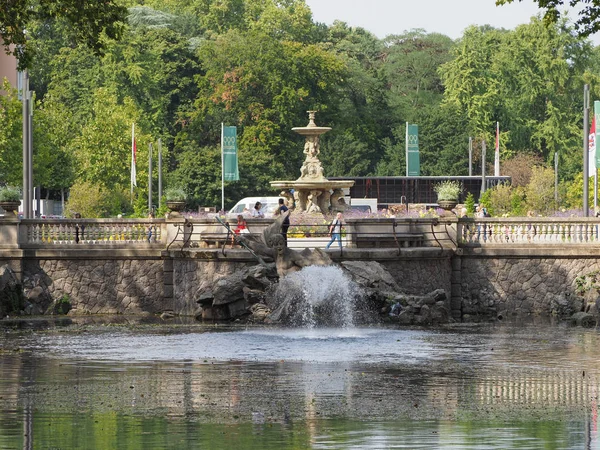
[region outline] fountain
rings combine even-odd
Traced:
[[[354,185],[354,181],[344,180],[331,181],[324,176],[322,164],[318,157],[320,150],[320,136],[332,129],[328,127],[318,127],[315,122],[315,111],[308,111],[309,117],[309,124],[304,127],[295,127],[291,129],[306,138],[303,152],[306,156],[300,171],[300,177],[294,181],[271,181],[270,185],[281,190],[280,196],[287,198],[288,207],[299,212],[318,213],[325,214],[331,211],[344,211],[347,207],[344,201],[344,190]]]
[[[361,288],[338,266],[326,266],[328,267],[310,266],[306,267],[283,278],[274,287],[272,294],[267,303],[274,308],[269,320],[287,325],[311,328],[326,326],[331,326],[341,328],[352,328],[355,324],[355,310],[363,293]],[[320,281],[315,283],[315,279]]]

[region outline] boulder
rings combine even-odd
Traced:
[[[571,316],[570,320],[573,325],[581,326],[588,328],[594,327],[597,325],[597,321],[596,317],[592,314],[584,312],[577,312]]]
[[[373,261],[344,261],[340,264],[349,274],[353,281],[361,286],[369,288],[374,288],[383,291],[402,292],[399,286],[391,275],[384,266],[377,262]]]

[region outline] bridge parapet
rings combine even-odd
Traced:
[[[501,246],[510,247],[518,246],[595,245],[600,244],[600,220],[596,218],[575,217],[567,218],[520,218],[484,218],[480,219],[462,218],[458,221],[457,227],[458,243],[460,247],[497,247]]]

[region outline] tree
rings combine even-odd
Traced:
[[[561,16],[559,8],[567,3],[572,7],[579,5],[585,5],[579,13],[579,17],[575,22],[575,26],[580,36],[586,37],[600,30],[600,1],[596,0],[568,0],[568,3],[564,0],[532,0],[542,9],[547,9],[543,20],[548,24],[555,24]],[[496,5],[501,5],[513,3],[516,0],[496,0]]]
[[[115,39],[120,36],[127,12],[126,8],[112,0],[12,0],[9,6],[4,5],[0,10],[0,36],[7,54],[14,54],[18,59],[19,68],[23,69],[30,65],[34,51],[29,43],[26,31],[31,22],[36,20],[44,22],[55,20],[64,20],[69,24],[70,34],[74,41],[85,44],[98,54],[102,54],[104,48],[103,35]]]
[[[427,34],[423,29],[415,29],[400,35],[392,35],[384,38],[385,49],[384,53],[385,63],[381,68],[387,86],[389,90],[389,102],[392,109],[406,121],[415,121],[419,109],[439,104],[442,100],[443,86],[437,70],[441,64],[448,62],[451,58],[450,50],[454,42],[447,36],[435,33]]]
[[[22,105],[18,98],[17,91],[11,87],[8,81],[4,78],[2,86],[5,94],[0,96],[0,184],[20,185],[22,181],[23,168],[22,159]]]

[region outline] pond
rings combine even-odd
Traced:
[[[294,329],[187,323],[159,324],[157,319],[119,318],[69,318],[54,322],[39,318],[25,321],[0,320],[0,448],[40,448],[69,449],[92,448],[331,449],[512,449],[588,449],[600,447],[597,428],[598,394],[600,387],[600,341],[598,331],[545,323],[514,324],[452,325],[433,329],[386,327],[323,329]]]

